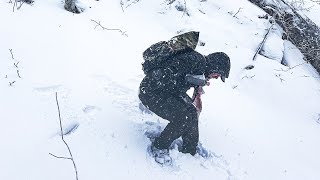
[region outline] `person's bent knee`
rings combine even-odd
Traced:
[[[188,108],[188,110],[185,121],[187,121],[188,124],[191,124],[198,123],[198,115],[195,107],[192,107]]]

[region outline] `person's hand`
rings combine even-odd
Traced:
[[[196,109],[198,113],[199,115],[202,110],[202,104],[201,95],[197,95],[194,100],[193,103],[196,108]]]
[[[204,94],[205,94],[205,93],[202,86],[200,86],[196,89],[197,93],[196,91],[197,95],[201,95],[200,96]]]
[[[196,109],[198,113],[199,115],[202,110],[202,104],[201,95],[204,94],[204,91],[202,86],[200,86],[196,88],[195,91],[195,95],[193,103],[196,108]]]
[[[207,78],[206,85],[206,86],[210,86],[209,78],[208,80]]]

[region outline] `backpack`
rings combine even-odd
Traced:
[[[151,70],[165,67],[169,65],[168,59],[174,55],[181,53],[190,51],[195,49],[198,43],[199,37],[199,32],[194,31],[190,31],[190,32],[175,36],[168,41],[161,41],[152,45],[143,52],[143,57],[144,61],[142,64],[142,68],[144,72],[144,74],[146,74]]]

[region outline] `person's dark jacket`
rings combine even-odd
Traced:
[[[160,95],[174,95],[178,96],[184,94],[192,87],[206,84],[204,79],[196,83],[191,80],[193,76],[200,75],[204,77],[206,66],[206,60],[204,56],[197,52],[191,49],[191,51],[175,55],[167,60],[168,64],[166,68],[162,68],[151,70],[145,77],[141,83],[140,88],[140,93],[152,94],[156,93]]]

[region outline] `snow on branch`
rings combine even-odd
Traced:
[[[117,31],[123,35],[128,37],[128,33],[127,35],[126,31],[122,31],[121,29],[107,28],[101,25],[100,21],[97,21],[92,19],[90,20],[96,24],[94,29],[98,28],[96,27],[100,27],[104,30],[115,31]]]
[[[254,61],[255,61],[257,54],[260,53],[261,49],[266,41],[267,38],[269,33],[270,33],[271,30],[274,25],[274,23],[272,23],[264,37],[263,41],[261,42],[259,46],[254,55],[253,60]]]
[[[60,126],[61,138],[63,142],[66,146],[68,150],[70,157],[63,157],[57,156],[51,153],[48,153],[52,156],[59,159],[67,159],[72,161],[74,167],[76,178],[76,180],[78,180],[78,173],[75,161],[74,160],[71,150],[69,146],[66,141],[65,142],[64,135],[62,125],[61,115],[60,110],[58,99],[58,94],[57,91],[55,95],[56,99],[56,102],[58,110],[59,120]]]

